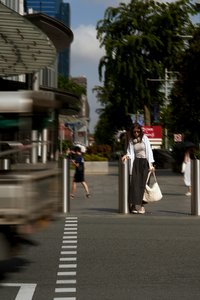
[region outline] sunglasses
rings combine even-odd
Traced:
[[[140,130],[134,130],[133,133],[140,133]]]

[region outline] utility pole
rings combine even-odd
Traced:
[[[170,85],[169,86],[170,81],[172,83],[176,82],[174,78],[169,78],[169,74],[174,74],[179,72],[172,71],[168,71],[167,67],[166,69],[165,67],[165,72],[164,79],[159,79],[161,78],[155,79],[146,79],[149,81],[158,81],[163,82],[164,86],[164,106],[166,107],[169,103],[169,91]],[[164,145],[165,149],[168,149],[168,132],[167,128],[164,128]]]
[[[168,71],[166,67],[165,70],[165,108],[168,104]],[[164,141],[165,149],[168,149],[168,130],[165,126],[164,131]]]

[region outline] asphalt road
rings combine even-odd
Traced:
[[[186,190],[183,184],[183,177],[179,174],[174,174],[167,170],[157,170],[157,177],[163,193],[163,199],[159,202],[146,206],[146,215],[118,214],[118,184],[117,167],[111,167],[109,175],[87,175],[87,180],[91,190],[92,197],[88,200],[83,193],[83,189],[79,187],[75,198],[71,203],[71,210],[69,214],[60,213],[45,227],[32,234],[31,238],[40,244],[36,246],[23,246],[18,256],[14,257],[11,266],[18,265],[14,272],[9,272],[5,278],[1,280],[0,300],[119,300],[192,299],[200,299],[200,254],[200,220],[198,216],[192,216],[190,212],[191,200],[183,194]]]

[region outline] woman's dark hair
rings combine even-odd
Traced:
[[[144,135],[141,125],[138,123],[133,123],[131,128],[130,129],[130,135],[131,139],[134,139],[135,138],[134,131],[137,130],[141,132],[139,134],[138,137],[141,143],[142,139],[143,135]]]

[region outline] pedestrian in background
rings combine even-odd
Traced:
[[[126,159],[130,159],[130,174],[131,176],[129,190],[129,197],[128,197],[130,212],[135,213],[144,214],[145,212],[144,204],[147,203],[143,199],[144,192],[149,171],[153,171],[155,170],[153,165],[154,161],[153,153],[151,147],[150,142],[147,136],[143,132],[141,125],[135,122],[130,129],[130,135],[128,143],[127,152],[122,158],[122,161],[125,161]],[[136,206],[140,206],[138,210]]]
[[[81,148],[77,146],[76,146],[73,151],[74,155],[74,159],[71,159],[72,164],[75,166],[75,171],[73,180],[72,185],[71,194],[71,198],[74,198],[75,192],[76,194],[77,183],[81,183],[86,193],[86,197],[89,198],[90,196],[89,189],[87,184],[85,181],[84,163],[84,159],[82,155]]]
[[[182,171],[183,175],[184,183],[187,188],[186,196],[191,196],[191,156],[192,148],[189,148],[185,151],[184,158],[182,165]]]

